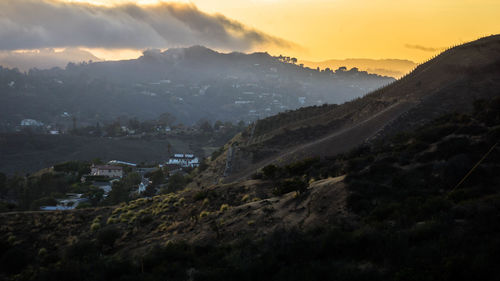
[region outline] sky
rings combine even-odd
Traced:
[[[397,58],[422,62],[450,46],[473,40],[483,36],[500,33],[500,0],[494,0],[216,0],[168,1],[144,0],[140,1],[80,0],[66,0],[64,4],[57,0],[1,0],[0,5],[0,51],[26,50],[48,48],[81,47],[104,59],[118,59],[138,57],[144,49],[203,45],[222,51],[267,51],[274,55],[283,54],[305,60],[320,61],[330,59],[359,58]]]

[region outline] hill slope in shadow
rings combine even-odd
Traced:
[[[500,35],[496,35],[451,48],[419,66],[414,71],[395,82],[363,97],[340,105],[313,106],[283,113],[258,121],[242,134],[237,136],[225,146],[225,153],[214,159],[208,171],[199,178],[201,182],[217,182],[222,180],[228,182],[247,178],[261,168],[272,163],[279,164],[317,156],[327,157],[348,151],[354,147],[368,141],[415,128],[441,115],[452,112],[471,113],[473,101],[483,99],[489,99],[499,94],[500,82]]]

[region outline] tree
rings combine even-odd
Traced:
[[[102,200],[104,195],[104,191],[103,190],[99,188],[94,186],[90,186],[89,190],[86,192],[84,196],[88,198],[92,206],[97,206],[101,200]]]
[[[210,133],[213,132],[213,128],[210,123],[207,120],[201,119],[198,121],[198,125],[200,129],[200,130],[206,133]]]
[[[240,130],[243,130],[246,126],[245,122],[242,120],[237,123],[239,124],[237,124]]]
[[[141,124],[140,123],[138,119],[137,118],[133,118],[128,120],[128,125],[127,123],[128,128],[133,129],[131,130],[136,130],[140,129]]]
[[[129,201],[130,197],[129,196],[132,190],[136,189],[141,181],[142,176],[134,172],[135,173],[130,173],[125,177],[121,180],[113,183],[112,188],[107,198],[110,204],[117,204],[121,202],[125,202]]]
[[[96,125],[95,130],[95,134],[98,136],[102,136],[102,130],[99,122],[97,122]]]
[[[176,117],[171,114],[167,112],[162,114],[161,114],[158,119],[158,125],[166,127],[167,126],[171,126],[175,123],[176,119]]]
[[[6,189],[7,176],[3,173],[0,173],[0,194],[4,194],[4,193]]]
[[[162,169],[159,169],[150,173],[150,178],[152,182],[152,185],[155,186],[159,185],[165,182],[165,174],[164,174]]]
[[[169,177],[168,184],[168,191],[171,192],[179,190],[185,187],[188,182],[187,178],[184,176],[178,173]]]
[[[129,201],[129,195],[130,191],[128,187],[122,181],[118,181],[113,183],[112,188],[108,195],[107,200],[108,200],[110,204],[117,204],[121,202],[125,202]]]
[[[117,121],[114,122],[110,124],[105,127],[105,132],[106,132],[108,136],[117,136],[121,134],[122,132],[120,123]]]
[[[214,123],[213,129],[214,128],[216,130],[220,130],[221,128],[222,126],[223,128],[224,124],[222,121],[218,120]]]

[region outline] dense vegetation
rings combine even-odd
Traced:
[[[62,163],[54,166],[53,172],[43,172],[38,175],[16,175],[8,177],[0,173],[0,211],[27,210],[39,210],[40,206],[49,205],[55,205],[56,199],[64,197],[66,193],[96,193],[101,193],[97,189],[89,184],[85,185],[80,183],[80,179],[82,175],[90,172],[90,163],[73,161]]]
[[[500,152],[497,143],[500,138],[500,98],[490,102],[476,101],[473,115],[453,114],[441,117],[413,132],[409,132],[381,142],[366,145],[333,159],[309,159],[282,167],[268,166],[255,176],[286,184],[278,186],[302,192],[297,196],[307,196],[308,191],[299,183],[306,184],[310,181],[347,173],[346,183],[349,191],[348,206],[358,219],[339,224],[328,225],[306,232],[299,230],[279,230],[263,239],[255,240],[242,237],[234,244],[193,245],[181,242],[169,242],[146,253],[135,257],[117,255],[113,240],[120,235],[120,230],[107,227],[99,229],[94,239],[78,241],[61,253],[47,253],[41,250],[38,255],[30,256],[8,241],[1,242],[2,271],[17,280],[153,280],[161,279],[174,280],[352,280],[497,280],[500,273],[496,263],[500,258],[500,228],[498,222],[500,211],[500,193],[497,187],[500,180]],[[277,195],[286,191],[276,190]]]

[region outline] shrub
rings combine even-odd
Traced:
[[[38,252],[38,256],[42,257],[46,255],[47,253],[47,252],[46,248],[40,248]]]
[[[97,258],[99,254],[96,244],[89,240],[80,240],[75,243],[71,245],[65,250],[64,257],[67,261],[68,260],[89,261]]]
[[[44,197],[34,201],[33,202],[31,205],[31,209],[34,210],[39,210],[41,206],[53,206],[57,205],[58,201],[55,199],[51,197]]]
[[[207,205],[210,201],[208,198],[205,198],[202,203],[203,206]]]
[[[314,165],[319,163],[319,158],[309,158],[301,161],[298,161],[294,163],[288,164],[285,168],[289,175],[290,176],[295,176],[304,174],[309,169]]]
[[[212,162],[214,160],[224,152],[224,147],[221,147],[215,151],[211,154],[211,158]]]
[[[7,239],[7,242],[10,244],[14,244],[16,241],[16,236],[12,235],[9,235]]]
[[[220,211],[223,212],[224,212],[229,209],[229,205],[227,204],[222,204],[220,208]]]
[[[146,215],[142,217],[141,217],[139,222],[140,222],[141,225],[146,225],[152,222],[153,221],[153,217],[150,215]]]
[[[97,239],[100,245],[112,247],[117,238],[121,237],[121,232],[117,227],[113,226],[107,226],[98,231],[97,238]]]
[[[211,212],[206,211],[202,211],[199,216],[201,218],[207,217],[210,213]]]
[[[101,226],[100,223],[96,222],[95,222],[91,224],[90,229],[93,233],[94,232],[98,230],[98,228],[99,230]]]
[[[268,165],[263,168],[262,169],[262,174],[264,178],[269,179],[273,179],[276,177],[279,170],[280,169],[276,166],[271,164],[272,165]]]
[[[272,192],[276,195],[282,195],[290,192],[295,191],[298,193],[302,193],[306,191],[308,186],[308,184],[302,180],[298,178],[295,178],[291,179],[287,179],[278,183],[278,185]]]
[[[76,209],[81,209],[90,208],[94,207],[88,202],[81,202],[83,203],[79,203],[76,207]]]

